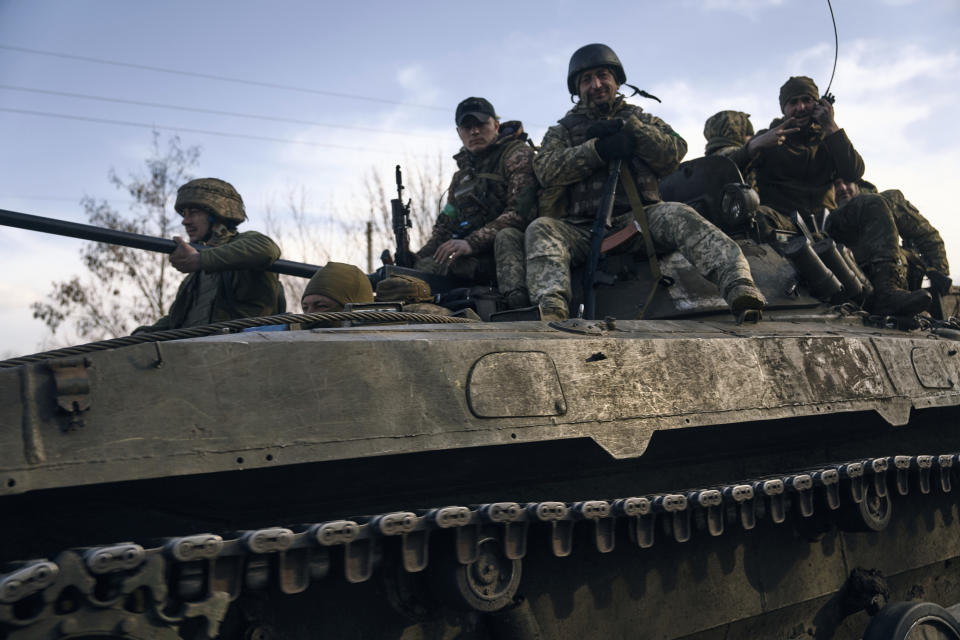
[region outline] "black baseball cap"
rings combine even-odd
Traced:
[[[469,97],[459,103],[456,110],[455,122],[459,127],[467,116],[473,116],[482,122],[486,122],[491,118],[498,118],[492,104],[487,100],[481,97]]]

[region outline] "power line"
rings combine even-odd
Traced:
[[[393,100],[377,97],[343,93],[298,86],[244,79],[234,77],[188,71],[84,56],[0,44],[1,49],[95,63],[150,71],[255,86],[350,99],[449,112],[450,108],[431,105],[426,105]]]
[[[84,121],[115,125],[127,126],[160,130],[168,130],[244,139],[295,144],[310,146],[376,153],[383,153],[396,154],[401,152],[385,149],[376,149],[310,141],[306,141],[236,133],[192,128],[134,122],[84,116],[0,107],[0,111],[47,117]]]
[[[436,140],[440,137],[429,135],[348,125],[334,124],[265,115],[226,111],[160,103],[69,92],[0,84],[0,89],[76,98],[114,103],[161,108],[184,111],[245,118],[339,129],[427,138]]]

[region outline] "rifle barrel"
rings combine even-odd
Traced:
[[[150,251],[170,254],[175,250],[176,244],[173,240],[119,230],[98,227],[93,225],[72,222],[0,209],[0,224],[7,226],[92,241],[112,244]],[[315,265],[284,260],[276,260],[267,270],[281,274],[309,278],[321,267]],[[192,245],[201,250],[201,246]]]

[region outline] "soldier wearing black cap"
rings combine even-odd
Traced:
[[[604,44],[591,44],[577,50],[571,58],[566,84],[572,96],[580,96],[574,107],[554,126],[548,129],[533,165],[542,188],[539,217],[529,227],[526,235],[527,279],[531,300],[540,305],[542,318],[554,320],[567,318],[572,294],[570,268],[585,262],[589,251],[592,223],[601,201],[610,163],[619,159],[628,169],[640,200],[635,207],[645,210],[655,248],[665,252],[676,250],[716,286],[735,314],[764,306],[765,298],[752,281],[750,268],[737,243],[685,204],[661,202],[657,180],[677,168],[687,149],[686,143],[667,123],[626,102],[619,89],[626,81],[626,74],[615,52]],[[634,224],[634,204],[618,187],[613,207],[613,224],[607,235]],[[635,236],[615,250],[639,253],[645,251],[642,237]],[[624,185],[625,172],[619,176]]]
[[[458,166],[448,189],[446,204],[438,216],[429,240],[417,253],[416,268],[433,273],[447,274],[470,283],[485,284],[496,281],[509,306],[520,307],[528,304],[523,266],[523,231],[534,216],[536,209],[536,181],[533,174],[534,149],[526,143],[522,127],[514,127],[508,135],[501,135],[500,121],[492,104],[482,97],[469,97],[456,107],[455,122],[463,147],[454,157]]]
[[[237,232],[236,227],[247,218],[241,196],[230,183],[213,178],[191,180],[179,188],[174,209],[183,216],[183,225],[191,243],[203,245],[206,249],[199,251],[179,237],[175,237],[178,246],[170,256],[171,266],[188,275],[181,284],[168,313],[152,325],[139,327],[134,333],[148,332],[197,326],[239,318],[273,315],[284,311],[285,303],[277,274],[264,271],[280,257],[280,249],[270,238],[255,231]]]

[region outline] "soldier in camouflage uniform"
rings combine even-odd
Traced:
[[[500,123],[492,104],[483,98],[473,97],[464,100],[457,107],[455,118],[458,134],[464,146],[454,157],[458,166],[448,190],[448,199],[433,228],[431,238],[417,253],[415,268],[433,273],[448,274],[472,283],[486,284],[495,280],[509,308],[517,308],[529,305],[524,272],[523,231],[536,214],[536,180],[533,173],[534,149],[527,144],[521,127],[502,137]]]
[[[657,179],[676,169],[687,150],[686,142],[663,121],[626,102],[617,89],[627,80],[617,55],[607,45],[593,44],[579,49],[571,58],[568,75],[568,90],[581,99],[571,111],[546,133],[533,167],[543,188],[540,203],[540,217],[531,224],[526,233],[527,281],[532,300],[540,305],[543,318],[554,320],[568,318],[571,289],[570,269],[588,258],[592,223],[598,209],[610,162],[620,158],[632,173],[644,205],[652,238],[658,251],[679,250],[701,274],[717,285],[735,315],[747,309],[761,309],[766,300],[753,283],[748,263],[736,243],[686,205],[660,201]],[[618,190],[613,209],[614,219],[609,234],[634,222],[629,200]],[[644,253],[644,245],[639,234],[615,250]]]
[[[750,179],[752,158],[746,151],[745,147],[754,134],[754,129],[747,113],[731,110],[719,111],[705,121],[703,133],[707,141],[704,156],[719,155],[728,158],[736,164],[747,183],[755,187],[755,179]]]
[[[879,192],[875,186],[868,181],[848,182],[837,178],[834,187],[839,211],[851,211],[840,215],[839,220],[856,219],[863,215],[857,211],[865,208],[886,205],[890,210],[899,236],[904,241],[900,249],[908,268],[907,281],[910,289],[919,289],[924,276],[929,277],[932,286],[939,294],[944,295],[949,292],[951,283],[945,245],[939,233],[911,202],[907,200],[901,191],[894,189]],[[845,231],[838,222],[830,225],[832,234]],[[851,240],[856,242],[855,234]]]
[[[836,209],[833,182],[839,178],[845,181],[858,181],[863,175],[864,163],[843,130],[835,123],[833,103],[820,97],[816,84],[807,76],[795,76],[787,80],[780,90],[780,104],[784,117],[773,120],[770,129],[760,132],[744,147],[753,160],[761,203],[786,216],[795,210],[808,222],[821,219],[824,211]],[[848,245],[873,284],[874,294],[866,303],[868,310],[880,315],[913,315],[926,309],[932,300],[926,291],[906,291],[906,267],[900,250],[896,226],[889,208],[878,202],[876,206],[847,208],[836,211],[825,220],[824,231],[838,241]]]
[[[740,171],[745,183],[758,190],[755,163],[756,148],[748,149],[748,144],[755,134],[749,115],[743,112],[727,110],[713,115],[705,123],[703,132],[706,139],[705,156],[720,155],[731,160]],[[771,238],[779,230],[795,232],[799,231],[788,218],[771,207],[761,204],[757,213],[757,221],[761,238]]]
[[[231,184],[215,178],[204,178],[190,181],[179,188],[174,209],[183,216],[183,224],[191,243],[202,244],[206,249],[198,251],[180,237],[174,237],[178,245],[169,258],[173,268],[188,274],[181,284],[168,313],[152,325],[139,327],[134,333],[199,326],[232,319],[273,315],[285,311],[285,302],[277,274],[265,271],[280,257],[280,249],[270,238],[254,231],[240,233],[235,229],[246,217],[243,200]]]

